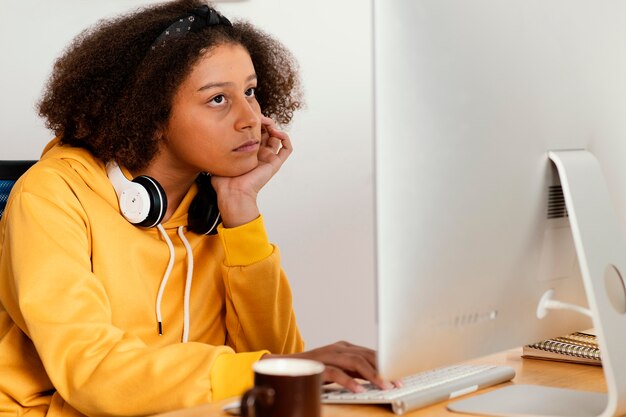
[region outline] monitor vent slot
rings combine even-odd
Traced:
[[[548,210],[547,214],[549,219],[560,218],[568,217],[568,214],[562,187],[561,185],[554,185],[549,187],[548,194],[549,192],[548,201]]]

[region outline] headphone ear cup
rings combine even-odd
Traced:
[[[196,180],[198,187],[198,192],[191,203],[188,212],[188,230],[198,234],[208,234],[213,235],[217,233],[217,227],[221,221],[221,217],[218,208],[217,199],[217,195],[211,183],[210,175],[206,174],[200,174]]]
[[[148,197],[148,202],[147,206],[148,212],[144,220],[135,224],[141,227],[153,227],[159,224],[165,215],[167,210],[167,200],[166,195],[161,185],[154,179],[148,176],[138,176],[132,180],[132,182],[141,185],[146,190]]]

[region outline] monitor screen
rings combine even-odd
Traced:
[[[374,0],[375,166],[376,246],[379,368],[383,376],[393,378],[592,327],[590,318],[572,311],[551,311],[543,320],[536,311],[541,297],[552,289],[558,301],[588,307],[558,173],[547,155],[550,150],[588,149],[599,161],[622,228],[626,205],[626,1],[607,0]]]

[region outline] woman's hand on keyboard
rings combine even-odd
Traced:
[[[263,359],[280,356],[315,360],[321,362],[325,365],[325,369],[323,377],[326,382],[333,382],[341,385],[354,392],[361,392],[364,390],[361,384],[354,378],[361,378],[369,381],[382,389],[390,389],[394,387],[394,384],[383,380],[378,373],[376,365],[376,351],[343,341],[332,344],[305,352],[286,355],[265,355]]]

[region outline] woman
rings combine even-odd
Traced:
[[[239,394],[252,384],[251,363],[270,356],[285,355],[315,359],[326,363],[325,378],[359,391],[354,376],[366,378],[381,386],[389,386],[376,375],[374,351],[342,342],[307,352],[297,327],[288,282],[280,264],[279,249],[269,243],[255,197],[293,152],[290,140],[273,122],[288,123],[300,103],[297,71],[291,55],[277,42],[245,22],[232,23],[199,0],[178,0],[103,22],[80,35],[58,61],[38,109],[57,137],[48,144],[40,161],[16,183],[2,220],[2,249],[0,261],[0,415],[145,415],[194,405]]]

